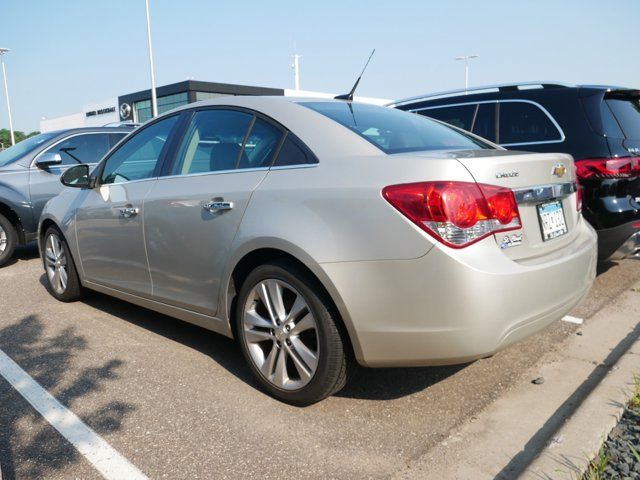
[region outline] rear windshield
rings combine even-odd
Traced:
[[[622,97],[618,98],[614,97],[605,98],[606,102],[627,139],[640,139],[640,99],[637,97]]]
[[[35,149],[58,134],[57,132],[41,134],[26,139],[7,149],[0,152],[0,167],[2,167],[15,162],[22,158],[22,157]]]
[[[300,104],[326,116],[356,133],[388,154],[414,151],[447,150],[492,149],[490,145],[483,142],[450,127],[419,115],[395,109],[372,105],[337,101],[335,102],[301,102]]]

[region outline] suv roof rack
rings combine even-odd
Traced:
[[[456,96],[460,94],[477,94],[495,90],[502,91],[517,90],[521,87],[529,87],[552,88],[567,88],[576,87],[576,85],[553,81],[534,81],[530,82],[525,82],[509,83],[481,86],[464,89],[460,89],[438,92],[431,94],[426,94],[403,99],[387,104],[387,106],[396,106],[416,101],[439,98],[445,98],[449,96]]]

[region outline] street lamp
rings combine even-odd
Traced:
[[[4,54],[8,53],[10,49],[4,48],[0,48],[0,62],[2,66],[3,77],[5,89],[5,93],[8,113],[9,120],[10,134],[12,145],[15,145],[15,139],[13,126],[12,119],[9,97],[7,80],[6,73],[6,69],[4,61]]]
[[[156,92],[155,75],[152,46],[151,32],[150,21],[149,4],[149,0],[145,0],[146,10],[147,33],[148,41],[149,60],[150,64],[151,80],[152,111],[152,117],[156,117],[158,113]]]
[[[454,59],[457,60],[464,60],[465,64],[465,92],[468,90],[469,86],[469,68],[468,64],[470,59],[477,58],[480,56],[476,55],[466,55],[464,56],[459,56]]]

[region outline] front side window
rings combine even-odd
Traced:
[[[521,102],[500,102],[499,107],[499,141],[500,145],[520,144],[555,141],[562,141],[562,135],[547,115],[537,106],[529,103]]]
[[[404,152],[438,150],[461,150],[494,148],[487,144],[453,128],[434,121],[422,116],[395,109],[366,104],[336,101],[332,102],[301,102],[300,104],[326,116],[354,132],[370,142],[386,153],[390,154]]]
[[[106,161],[101,178],[101,184],[119,183],[152,178],[168,138],[176,124],[178,119],[178,115],[174,115],[159,121],[135,134],[121,145]]]
[[[435,108],[431,108],[417,112],[425,116],[439,120],[465,130],[471,130],[472,124],[477,106],[476,104],[469,104],[467,105],[462,105],[447,107]]]
[[[72,136],[46,150],[46,152],[59,153],[62,159],[62,165],[89,164],[97,163],[107,153],[111,146],[110,141],[109,134],[105,133],[86,133]]]

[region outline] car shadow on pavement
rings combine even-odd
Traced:
[[[31,315],[0,329],[0,349],[7,355],[62,404],[71,410],[88,395],[102,391],[106,383],[117,378],[123,362],[118,359],[112,359],[94,367],[85,368],[76,373],[69,374],[74,357],[88,348],[85,338],[77,334],[74,328],[66,328],[51,336],[45,335],[45,326],[38,316]],[[0,462],[3,480],[11,480],[17,478],[46,478],[80,460],[80,456],[76,449],[42,418],[30,404],[0,376]],[[135,408],[133,404],[117,401],[112,401],[98,405],[93,411],[83,414],[81,420],[99,434],[120,430],[124,420]]]
[[[261,390],[259,384],[254,378],[240,350],[234,340],[202,328],[96,292],[91,292],[84,302],[90,306],[193,349],[209,357],[239,379],[257,390]],[[465,368],[469,364],[443,367],[424,367],[376,369],[360,367],[355,368],[353,377],[345,388],[335,395],[339,397],[372,400],[386,400],[400,398],[423,390],[441,381]]]
[[[3,268],[6,268],[21,261],[31,260],[39,257],[39,253],[37,243],[33,242],[26,245],[17,247],[11,259],[5,264]]]

